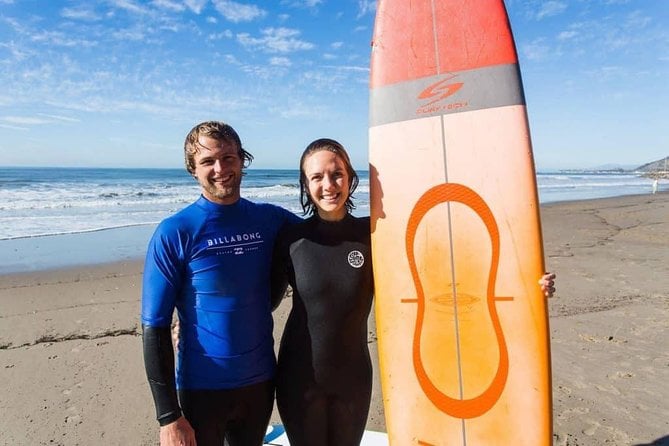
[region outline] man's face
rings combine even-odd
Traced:
[[[234,144],[201,135],[198,139],[199,150],[194,156],[195,168],[194,175],[201,187],[204,197],[217,204],[234,204],[240,197],[240,188],[242,176],[242,168],[243,162],[238,153],[238,148]]]

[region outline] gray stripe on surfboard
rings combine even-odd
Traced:
[[[370,89],[370,107],[369,126],[372,127],[391,123],[441,115],[514,105],[525,105],[525,101],[518,64],[505,64],[458,72],[447,72],[422,78]],[[450,94],[449,89],[456,89]]]

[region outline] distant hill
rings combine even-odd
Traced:
[[[646,174],[643,176],[649,176],[653,177],[657,176],[661,178],[669,178],[669,157],[665,157],[665,158],[645,164],[641,166],[636,168],[635,171],[639,172],[643,172]]]

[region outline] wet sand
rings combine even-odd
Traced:
[[[553,363],[554,444],[563,446],[616,445],[669,445],[669,257],[669,194],[611,198],[541,206],[547,269],[558,273],[558,291],[549,304]],[[99,265],[0,276],[0,436],[0,444],[109,445],[157,445],[157,425],[143,367],[139,321],[142,261],[126,261]],[[373,319],[370,319],[369,338],[376,373],[368,429],[385,430],[380,392]],[[276,312],[275,339],[279,339],[289,307],[287,299]],[[275,411],[273,421],[280,421]]]

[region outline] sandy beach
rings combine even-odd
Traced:
[[[549,303],[553,369],[554,425],[554,445],[564,446],[615,445],[669,445],[669,232],[669,193],[553,204],[541,206],[547,269],[558,273],[557,294]],[[156,445],[158,429],[143,366],[139,320],[142,260],[135,260],[65,269],[0,275],[0,445]],[[369,340],[375,367],[373,398],[367,429],[385,430],[376,357],[376,341],[372,316],[369,327]],[[275,337],[278,341],[289,307],[287,299],[275,314]],[[275,410],[273,421],[280,421]]]

